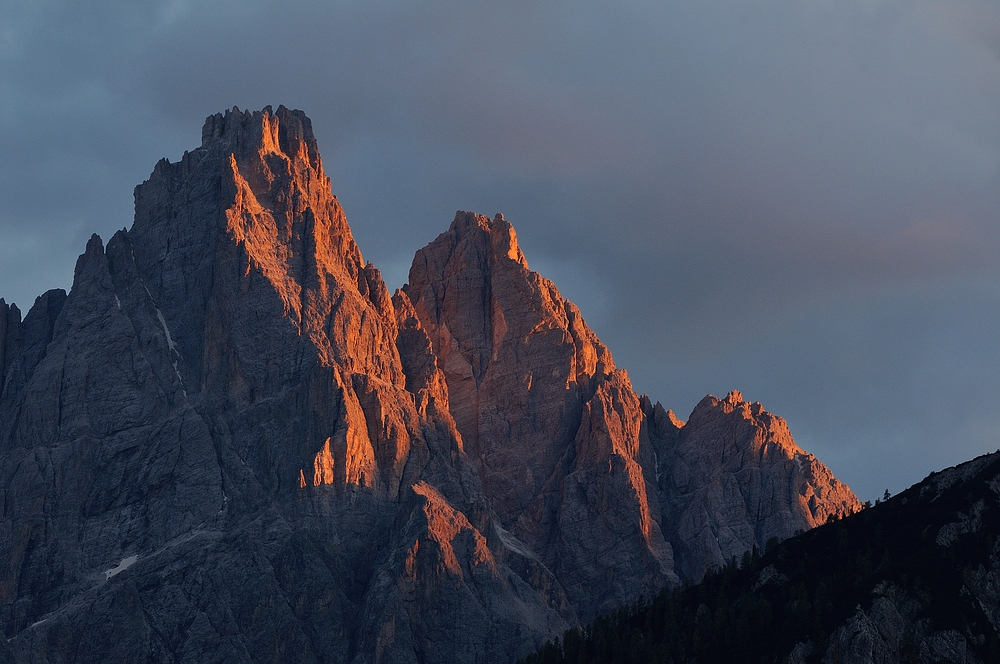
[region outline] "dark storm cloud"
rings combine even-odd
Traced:
[[[146,177],[156,160],[197,146],[202,118],[224,108],[283,104],[305,110],[313,120],[326,166],[366,257],[381,267],[391,287],[403,283],[413,251],[445,229],[456,208],[505,213],[515,224],[529,261],[576,301],[638,387],[684,415],[704,393],[738,389],[788,419],[794,434],[866,498],[903,487],[929,471],[999,446],[1000,350],[996,344],[1000,298],[1000,170],[1000,10],[985,2],[822,1],[569,3],[520,1],[504,5],[443,1],[353,3],[173,2],[36,2],[0,4],[0,295],[24,305],[45,288],[69,285],[73,262],[91,231],[107,235],[131,222],[131,188]]]

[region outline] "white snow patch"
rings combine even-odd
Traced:
[[[116,293],[114,296],[115,298],[115,302],[118,309],[121,310],[121,303],[119,298]]]
[[[502,543],[509,549],[525,557],[537,560],[537,556],[526,547],[523,543],[510,533],[501,527],[497,526],[496,529]]]
[[[172,362],[173,367],[181,387],[183,395],[186,399],[187,395],[182,376],[179,371],[177,358],[180,358],[180,354],[176,347],[176,344],[172,338],[164,317],[158,307],[155,307],[155,302],[150,291],[140,276],[139,280],[151,302],[156,310],[156,315],[164,332],[168,347],[175,357]],[[132,252],[133,261],[135,261],[134,248]]]
[[[167,325],[161,311],[156,307],[156,314],[165,334],[168,346],[171,351],[176,353],[176,345],[172,338]]]
[[[33,628],[44,623],[49,619],[45,618],[44,618],[34,623],[29,628]]]
[[[164,332],[169,349],[176,358],[180,358],[180,354],[176,347],[176,344],[173,340],[161,311],[156,307],[156,314]],[[183,378],[179,372],[177,359],[173,359],[172,363],[176,376],[182,388],[182,392],[185,398],[187,397],[186,390],[184,386]]]
[[[104,572],[106,579],[107,580],[126,570],[137,562],[139,556],[133,555],[123,559],[117,566]]]

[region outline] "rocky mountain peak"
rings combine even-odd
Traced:
[[[185,155],[179,163],[160,162],[149,179],[136,189],[136,218],[129,235],[131,252],[145,284],[173,335],[182,361],[179,370],[194,387],[209,381],[243,393],[270,389],[233,384],[230,377],[214,376],[213,365],[228,373],[234,359],[218,357],[223,348],[235,350],[229,343],[216,347],[217,332],[238,330],[229,321],[261,320],[262,311],[286,322],[259,333],[272,341],[263,354],[239,350],[240,362],[261,365],[261,374],[274,374],[274,350],[296,343],[291,337],[306,339],[322,365],[373,376],[399,387],[405,384],[395,343],[395,318],[391,298],[375,266],[365,263],[323,169],[310,122],[301,111],[268,108],[255,112],[233,110],[208,117],[204,125],[201,148]]]
[[[290,110],[281,105],[275,112],[268,106],[260,111],[240,111],[238,107],[207,117],[202,130],[202,149],[210,149],[217,146],[226,151],[243,156],[246,152],[255,151],[265,154],[281,154],[294,161],[302,161],[318,172],[322,173],[321,162],[310,119],[301,110]]]
[[[669,546],[664,540],[643,470],[643,410],[624,370],[616,369],[610,352],[586,324],[578,308],[563,297],[553,283],[529,269],[511,225],[499,214],[491,218],[460,210],[447,231],[415,254],[408,284],[402,289],[428,338],[446,382],[450,408],[467,453],[504,528],[526,543],[565,584],[569,600],[587,615],[613,608],[624,597],[645,593],[661,584],[675,582]],[[594,565],[591,547],[600,541],[617,542],[607,554],[607,569]]]
[[[499,214],[492,219],[475,213],[458,211],[448,231],[416,253],[404,291],[429,338],[447,383],[452,413],[474,463],[481,468],[497,468],[498,474],[487,482],[487,491],[500,491],[505,511],[531,498],[503,477],[506,473],[528,478],[533,487],[541,487],[574,437],[584,402],[591,398],[598,385],[616,370],[610,353],[584,321],[577,307],[561,296],[554,284],[531,270],[518,245],[514,228]],[[503,413],[496,407],[503,402]]]
[[[741,392],[737,390],[731,390],[722,400],[711,394],[706,395],[696,406],[691,414],[691,418],[714,417],[717,411],[728,414],[735,413],[744,418],[752,418],[756,415],[764,413],[763,406],[758,402],[749,402],[744,400]]]
[[[714,558],[716,566],[754,546],[762,550],[771,537],[783,539],[824,522],[831,515],[846,515],[860,510],[861,504],[848,487],[836,479],[827,467],[796,444],[784,419],[766,411],[759,402],[748,402],[735,390],[721,400],[709,394],[696,405],[686,424],[661,446],[661,495],[667,507],[667,520],[675,529],[671,535],[681,573],[699,577]]]
[[[104,243],[94,235],[78,261],[73,289],[41,295],[26,316],[0,301],[0,485],[5,487],[0,549],[0,624],[19,653],[51,652],[63,660],[287,660],[293,651],[304,661],[513,661],[565,627],[702,573],[772,536],[784,537],[852,505],[853,494],[793,443],[784,422],[732,392],[724,401],[706,396],[686,423],[639,394],[575,306],[548,280],[531,270],[508,220],[459,211],[445,233],[416,253],[407,284],[391,298],[375,266],[364,262],[325,173],[307,117],[283,107],[215,114],[205,122],[201,146],[174,163],[163,159],[135,192],[135,223]]]
[[[497,213],[493,219],[471,212],[458,211],[448,231],[456,243],[461,243],[465,240],[477,241],[476,237],[483,234],[488,238],[490,255],[494,258],[506,258],[515,262],[525,269],[529,269],[528,264],[518,244],[514,228],[504,217],[503,213]]]
[[[0,398],[2,398],[7,367],[11,366],[15,358],[20,352],[20,336],[21,312],[13,302],[9,306],[4,299],[0,297]]]

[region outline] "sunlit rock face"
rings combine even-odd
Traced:
[[[364,261],[324,171],[309,121],[301,112],[282,108],[251,113],[234,110],[207,118],[200,146],[174,164],[163,159],[136,192],[135,224],[104,243],[95,235],[78,261],[72,291],[43,294],[26,316],[0,299],[0,481],[4,487],[0,546],[0,620],[11,651],[43,661],[151,661],[511,662],[574,623],[695,574],[773,535],[784,536],[853,506],[853,496],[810,456],[797,449],[780,419],[752,410],[739,436],[712,421],[745,410],[741,404],[699,406],[686,426],[638,394],[574,306],[529,268],[508,222],[460,212],[447,232],[416,254],[408,285],[391,297],[376,269]],[[714,550],[706,538],[726,526],[733,535]],[[734,481],[744,509],[734,511]]]
[[[658,488],[664,511],[664,526],[675,549],[679,573],[686,578],[698,578],[710,567],[721,565],[755,546],[762,551],[771,538],[783,539],[825,522],[828,517],[853,513],[862,508],[856,496],[819,461],[796,445],[783,419],[765,411],[759,402],[746,402],[736,390],[721,400],[709,394],[696,406],[686,424],[654,411],[650,418],[660,421],[651,428],[653,445],[657,452]]]
[[[588,618],[670,583],[676,583],[670,548],[660,531],[655,499],[651,508],[640,454],[643,413],[625,372],[616,369],[610,353],[584,321],[578,308],[561,296],[553,283],[530,270],[511,226],[500,214],[493,219],[460,211],[448,231],[416,254],[404,291],[428,336],[447,383],[451,409],[469,457],[504,527],[527,544],[563,584],[571,602]]]

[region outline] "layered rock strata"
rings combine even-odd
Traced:
[[[529,268],[508,222],[459,212],[449,231],[416,254],[408,285],[391,297],[376,268],[364,261],[325,174],[309,121],[301,112],[282,108],[253,113],[234,110],[207,119],[200,147],[173,164],[163,159],[136,192],[135,222],[106,243],[94,235],[78,262],[72,291],[43,294],[25,317],[0,299],[0,482],[4,488],[0,540],[0,619],[12,656],[35,661],[147,660],[151,661],[510,662],[575,622],[687,578],[772,535],[782,537],[856,504],[848,490],[780,433],[777,419],[747,405],[754,419],[733,436],[697,409],[685,427],[637,394],[575,307]],[[714,549],[708,536],[726,535]],[[730,398],[731,412],[747,410]]]

